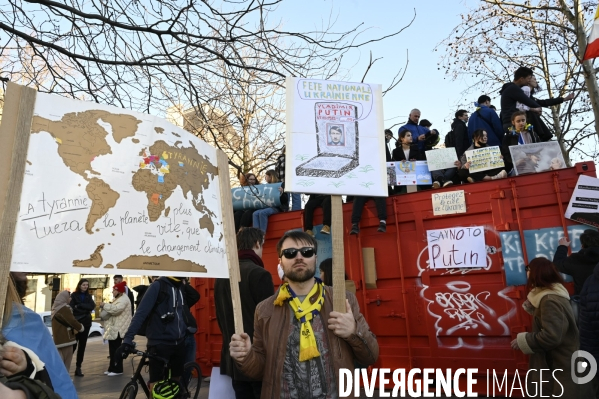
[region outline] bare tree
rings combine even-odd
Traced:
[[[552,127],[561,147],[566,161],[588,157],[596,158],[599,132],[599,93],[597,89],[596,74],[590,62],[581,63],[586,46],[585,24],[591,23],[596,3],[564,0],[534,0],[524,1],[482,0],[477,6],[462,15],[462,21],[440,45],[446,49],[440,64],[453,79],[464,76],[475,78],[475,84],[465,89],[463,94],[477,97],[481,94],[498,92],[502,84],[511,81],[513,71],[520,66],[527,66],[533,69],[545,91],[538,94],[540,98],[552,98],[565,95],[570,90],[576,94],[574,101],[553,107],[543,114],[544,121]]]
[[[279,22],[271,22],[272,13],[283,0],[154,0],[145,2],[122,0],[8,0],[0,6],[0,52],[4,57],[0,77],[15,81],[21,79],[23,69],[44,70],[43,76],[32,72],[29,83],[39,90],[160,115],[174,108],[189,118],[187,126],[202,138],[228,152],[231,166],[240,174],[256,168],[258,173],[273,163],[274,154],[282,148],[283,94],[285,76],[342,78],[341,65],[347,52],[399,35],[407,26],[383,36],[372,37],[362,25],[341,33],[334,30],[335,19],[333,14],[321,29],[304,32],[285,30]],[[397,77],[389,87],[396,87]]]

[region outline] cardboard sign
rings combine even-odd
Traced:
[[[435,216],[442,215],[462,213],[466,213],[466,208],[464,192],[462,189],[457,191],[453,191],[437,193],[432,193],[432,199],[433,213]]]
[[[500,148],[496,145],[491,147],[487,147],[471,150],[465,152],[467,160],[470,164],[469,172],[473,173],[493,169],[504,167],[505,165],[501,155]]]
[[[431,230],[427,230],[427,237],[429,257],[429,268],[434,269],[459,268],[478,268],[487,266],[487,258],[484,234],[484,227],[480,226],[472,227],[457,227],[445,229]]]
[[[428,164],[428,170],[431,171],[441,170],[456,167],[455,163],[458,159],[457,154],[455,148],[444,148],[440,149],[430,150],[425,152]]]
[[[432,179],[426,161],[400,161],[398,162],[394,162],[395,168],[396,181],[394,185],[400,186],[401,185],[428,185],[432,184]]]
[[[565,213],[565,217],[572,220],[595,227],[599,227],[599,179],[584,175],[580,175],[567,209]]]
[[[382,98],[382,87],[378,84],[354,83],[288,77],[286,81],[286,155],[285,188],[290,192],[295,192],[338,195],[388,196],[386,175],[385,150]]]
[[[549,142],[519,145],[509,147],[516,175],[526,174],[561,169],[566,167],[566,163],[564,159],[560,148],[558,142],[554,141]]]

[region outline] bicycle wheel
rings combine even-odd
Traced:
[[[138,385],[136,381],[130,381],[123,389],[119,398],[120,399],[135,399],[138,391]]]
[[[200,391],[202,379],[201,369],[196,362],[189,362],[185,364],[182,379],[182,384],[186,392],[187,398],[192,399],[197,399]]]

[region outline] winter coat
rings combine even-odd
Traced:
[[[599,360],[599,274],[599,264],[594,269],[593,274],[587,279],[582,288],[580,294],[579,317],[580,343],[580,349],[591,353],[595,358]]]
[[[271,273],[249,259],[239,259],[240,276],[241,280],[239,284],[243,325],[244,330],[251,338],[254,332],[254,316],[257,304],[274,294],[274,287]],[[221,374],[227,374],[235,380],[247,381],[251,380],[239,371],[229,353],[229,343],[234,331],[233,311],[229,279],[216,279],[214,287],[214,296],[217,320],[223,339],[223,344],[221,348]]]
[[[425,159],[422,153],[418,149],[417,145],[412,145],[410,148],[408,161],[413,159],[418,160],[423,160]],[[404,151],[401,145],[394,149],[392,155],[392,161],[400,162],[406,160]]]
[[[409,130],[412,134],[412,139],[414,144],[417,145],[419,152],[420,150],[423,154],[426,149],[425,146],[425,140],[419,141],[418,138],[421,135],[425,135],[430,136],[431,132],[427,127],[421,126],[415,123],[409,119],[407,123],[398,129],[398,133],[404,130]]]
[[[503,85],[502,89],[500,90],[501,100],[500,104],[501,106],[501,112],[500,117],[505,131],[511,124],[511,117],[513,113],[517,111],[516,103],[519,102],[531,108],[540,108],[541,106],[535,101],[526,95],[518,85],[512,82],[510,82]]]
[[[592,275],[596,265],[599,263],[599,247],[583,248],[577,253],[573,253],[569,256],[567,255],[568,247],[563,245],[559,245],[554,255],[553,262],[558,270],[562,273],[570,275],[574,279],[575,294],[579,295],[586,280]]]
[[[248,355],[240,362],[236,362],[242,372],[251,377],[262,380],[261,398],[281,398],[281,381],[288,342],[287,335],[293,314],[287,302],[282,306],[275,306],[274,302],[277,297],[276,293],[260,303],[256,309],[254,320],[255,327],[252,346]],[[335,375],[335,381],[339,381],[339,370],[343,368],[353,370],[356,363],[366,366],[376,363],[379,353],[379,347],[376,337],[371,331],[361,312],[355,295],[346,291],[345,295],[349,303],[356,322],[356,332],[346,340],[337,336],[329,329],[325,329],[327,338],[329,343],[330,357]],[[327,326],[329,314],[333,309],[333,288],[326,286],[323,305],[319,313],[323,326]]]
[[[84,331],[84,326],[79,322],[75,318],[70,307],[65,306],[57,311],[51,323],[52,325],[52,332],[53,338],[56,348],[60,348],[77,344],[76,343],[76,333]]]
[[[519,145],[520,134],[513,130],[509,130],[504,136],[501,148],[500,148],[504,161],[506,171],[511,171],[513,167],[512,157],[510,152],[509,147]],[[539,143],[540,139],[536,133],[534,127],[530,126],[528,130],[529,131],[532,143]]]
[[[123,294],[117,298],[111,303],[104,304],[102,311],[108,313],[110,317],[106,320],[104,326],[105,330],[104,337],[105,340],[116,340],[119,335],[123,338],[132,320],[131,311],[131,304],[127,295]]]
[[[454,144],[456,151],[458,159],[463,155],[466,150],[471,144],[470,140],[468,136],[468,130],[467,126],[465,122],[457,118],[455,118],[451,126],[453,132],[454,138]]]
[[[468,122],[468,136],[470,141],[472,142],[473,132],[479,129],[486,130],[488,139],[487,144],[489,146],[501,146],[504,135],[504,130],[500,119],[495,110],[483,105],[474,112],[471,115]]]
[[[553,133],[545,123],[539,114],[531,111],[527,111],[526,114],[527,123],[533,125],[540,139],[544,142],[549,141],[553,137]],[[549,107],[563,103],[564,99],[560,97],[552,99],[540,100],[535,98],[531,96],[532,100],[538,103],[542,107]]]
[[[83,300],[81,298],[81,294],[77,292],[73,292],[71,295],[71,301],[70,305],[73,311],[75,318],[85,326],[91,326],[92,319],[91,316],[91,312],[95,310],[96,305],[91,296],[88,292],[85,292]]]
[[[177,345],[184,341],[187,331],[187,327],[183,313],[183,308],[185,305],[181,288],[181,282],[177,282],[167,277],[162,277],[152,283],[145,293],[142,300],[135,313],[123,340],[127,344],[132,344],[134,337],[140,330],[146,319],[150,318],[146,331],[147,342],[149,346],[161,344],[170,345]],[[167,297],[160,301],[161,284],[166,284],[166,289]],[[166,322],[162,321],[162,317],[170,313],[174,315],[170,321]]]
[[[571,377],[571,358],[573,353],[579,349],[579,333],[569,299],[568,291],[560,284],[554,284],[552,288],[534,289],[528,294],[528,299],[534,308],[533,313],[532,332],[522,332],[517,335],[518,346],[523,353],[530,355],[527,383],[530,392],[538,391],[542,385],[543,395],[553,395],[565,398],[578,398],[581,386],[574,383]],[[552,370],[541,373],[539,369]]]

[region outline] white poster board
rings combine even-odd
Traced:
[[[486,250],[483,226],[474,226],[472,227],[458,227],[443,229],[431,230],[427,230],[427,238],[429,258],[429,268],[434,269],[487,267],[487,263]]]
[[[574,190],[567,209],[565,213],[565,217],[572,220],[598,228],[599,228],[599,179],[584,175],[580,175]]]
[[[501,168],[505,166],[499,146],[492,146],[471,150],[465,151],[467,161],[470,162],[469,172],[474,173],[492,169]]]
[[[340,195],[388,196],[385,159],[385,147],[381,85],[375,84],[353,83],[288,77],[286,81],[286,154],[285,187],[286,191],[295,192]]]
[[[431,196],[432,201],[433,213],[436,216],[461,213],[466,213],[466,207],[464,190],[457,190],[455,191],[450,191],[438,193],[433,193]]]
[[[458,159],[457,154],[455,148],[444,148],[426,151],[425,154],[427,159],[428,167],[428,171],[433,171],[445,169],[452,168],[456,167],[455,163]]]
[[[554,141],[548,142],[511,146],[509,147],[516,175],[526,174],[561,169],[567,167],[558,142]]]
[[[215,277],[229,277],[223,226],[216,150],[193,135],[159,118],[114,107],[74,100],[38,92],[35,105],[19,212],[16,226],[11,271],[49,273],[114,274],[140,274]]]

